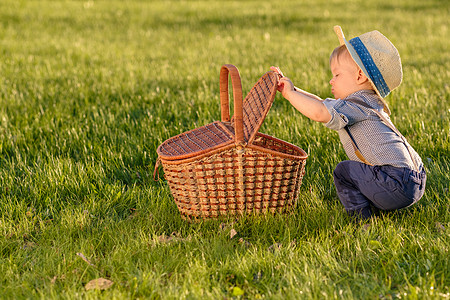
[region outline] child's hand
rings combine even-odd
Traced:
[[[275,72],[278,76],[279,78],[280,79],[284,78],[284,76],[282,72],[279,67],[271,66],[270,69]],[[277,90],[280,92],[282,92],[284,88],[284,84],[282,84],[280,80],[278,82],[278,85]]]
[[[283,77],[279,79],[278,84],[278,91],[280,91],[285,98],[288,98],[287,95],[290,92],[295,90],[294,85],[290,79],[286,77]]]
[[[284,76],[279,67],[271,66],[270,69],[276,73],[279,77],[278,85],[277,90],[283,94],[284,97],[287,92],[294,90],[294,86],[290,79]]]

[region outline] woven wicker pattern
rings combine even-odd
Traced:
[[[205,218],[212,218],[224,215],[240,215],[253,213],[282,212],[292,207],[297,199],[300,185],[305,171],[306,153],[299,148],[272,137],[263,136],[258,138],[260,146],[270,145],[274,149],[281,150],[286,153],[297,154],[297,156],[285,157],[274,155],[271,151],[250,147],[240,149],[233,147],[185,164],[163,164],[164,173],[175,201],[182,217],[186,219]]]
[[[181,215],[184,219],[212,218],[224,215],[240,215],[252,213],[281,212],[290,208],[295,204],[304,173],[307,155],[301,148],[276,138],[258,132],[271,106],[275,96],[278,77],[272,72],[268,72],[257,82],[243,101],[239,71],[232,65],[223,65],[220,75],[221,122],[215,122],[187,132],[169,139],[159,146],[157,151],[164,170],[164,174]],[[234,103],[234,117],[230,119],[228,84],[228,74],[232,80]]]
[[[234,134],[227,129],[221,122],[214,122],[179,135],[167,140],[158,147],[157,151],[160,156],[169,158],[174,157],[178,159],[181,157],[185,158],[194,156],[206,150],[229,143],[234,141]]]
[[[271,72],[264,75],[254,86],[244,100],[243,105],[243,123],[244,137],[247,142],[251,143],[255,135],[258,131],[271,107],[276,91],[277,78],[275,73]],[[234,121],[234,117],[231,122],[233,125]]]

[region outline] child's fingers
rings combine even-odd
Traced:
[[[286,89],[293,89],[294,87],[290,79],[286,77],[283,77],[279,79],[278,84],[278,90],[282,92],[283,91]]]
[[[284,88],[284,84],[283,83],[279,83],[277,89],[279,92],[282,92]]]
[[[278,72],[279,68],[274,66],[271,66],[270,69],[271,70],[275,72]]]
[[[285,77],[284,76],[282,72],[279,67],[271,66],[270,69],[276,73],[281,77]]]
[[[279,85],[283,85],[287,82],[289,82],[289,79],[287,77],[283,77],[279,79],[278,83]]]
[[[278,82],[277,90],[280,92],[282,92],[284,88],[285,84],[284,82],[284,78],[282,76]]]

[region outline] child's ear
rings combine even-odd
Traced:
[[[357,82],[360,84],[364,84],[364,83],[369,81],[367,77],[364,73],[361,68],[358,69],[357,78]]]

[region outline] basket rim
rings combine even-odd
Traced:
[[[256,136],[260,136],[269,139],[275,140],[291,148],[293,148],[302,153],[302,155],[298,155],[288,154],[258,146],[254,144],[249,144],[242,148],[248,148],[253,149],[273,155],[289,159],[295,159],[304,160],[308,158],[308,153],[301,148],[295,145],[275,137],[265,134],[258,132]],[[232,142],[220,145],[213,150],[211,149],[197,153],[197,155],[178,159],[167,159],[161,156],[160,157],[162,163],[164,164],[175,165],[188,163],[193,162],[206,157],[215,155],[223,151],[228,150],[232,148],[243,147],[240,145],[236,145],[233,140]]]
[[[261,151],[277,155],[285,158],[296,159],[307,159],[309,155],[308,154],[307,152],[298,146],[280,139],[260,132],[259,132],[254,136],[260,136],[269,139],[276,140],[276,141],[289,147],[289,148],[293,148],[302,153],[302,155],[298,155],[288,154],[273,150],[268,149],[254,144],[251,144],[247,147],[261,150]]]

